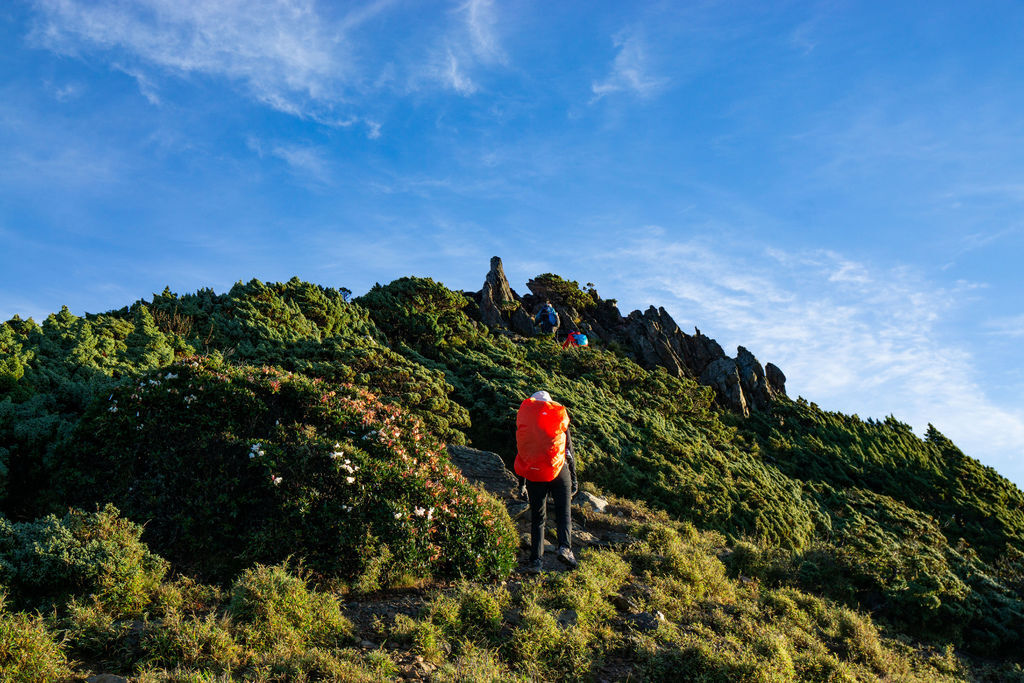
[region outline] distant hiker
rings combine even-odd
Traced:
[[[543,334],[551,334],[555,332],[559,326],[559,315],[548,300],[544,304],[535,316],[534,320],[540,327]]]
[[[565,341],[562,345],[563,350],[570,347],[588,346],[588,339],[586,335],[580,332],[572,331],[568,335]]]
[[[536,574],[542,570],[541,558],[544,550],[544,530],[546,519],[546,500],[549,493],[554,501],[558,547],[556,554],[559,560],[573,567],[578,564],[571,549],[571,530],[570,501],[578,489],[571,438],[569,432],[569,417],[565,407],[555,402],[547,391],[538,391],[522,402],[517,415],[517,454],[514,465],[515,471],[523,480],[529,500],[531,519],[531,552],[526,570]]]

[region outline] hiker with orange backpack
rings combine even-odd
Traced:
[[[558,548],[556,554],[559,560],[572,567],[576,566],[577,562],[571,549],[571,528],[570,501],[578,489],[571,439],[569,432],[569,417],[565,407],[553,400],[547,391],[538,391],[522,402],[517,415],[517,454],[513,468],[523,481],[529,500],[531,519],[531,550],[526,572],[539,573],[542,568],[541,558],[544,550],[544,528],[546,520],[546,501],[549,494],[554,501]]]

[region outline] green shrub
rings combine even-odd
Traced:
[[[595,298],[581,289],[577,281],[566,280],[554,273],[544,273],[534,278],[532,282],[540,285],[546,295],[551,301],[570,306],[580,311],[590,309],[596,306]]]
[[[336,599],[331,595],[310,590],[303,576],[291,573],[285,565],[269,567],[259,565],[244,572],[234,583],[227,612],[241,630],[244,640],[252,647],[263,648],[273,644],[320,647],[336,647],[351,639],[352,625],[342,614]]]
[[[795,590],[756,602],[750,594],[791,585],[876,614],[885,629],[991,656],[1014,657],[1024,622],[1024,494],[993,470],[966,456],[933,427],[922,438],[894,418],[863,420],[783,398],[746,418],[717,409],[711,388],[637,365],[622,345],[597,345],[563,354],[552,339],[495,336],[478,323],[472,301],[432,280],[403,277],[349,304],[344,292],[301,282],[236,284],[229,293],[162,294],[120,310],[77,318],[65,309],[40,324],[14,319],[0,326],[0,511],[18,521],[110,500],[147,528],[143,538],[180,568],[227,584],[252,563],[274,564],[294,553],[316,574],[342,577],[359,592],[427,577],[504,577],[514,561],[515,533],[501,507],[452,476],[440,443],[470,440],[511,460],[515,450],[513,422],[521,399],[542,387],[569,407],[581,477],[609,494],[629,496],[692,526],[638,516],[655,523],[625,558],[643,587],[637,600],[691,626],[712,623],[738,639],[722,613],[700,614],[706,602],[741,606],[744,644],[738,660],[788,668],[773,636],[749,626],[753,611],[786,627],[797,677],[860,676],[880,666],[900,680],[919,674],[893,666],[884,636],[881,660],[842,645],[834,610]],[[210,610],[185,608],[191,598],[165,586],[148,593],[146,572],[127,573],[121,595],[71,571],[47,586],[14,583],[19,604],[60,603],[72,595],[82,634],[68,637],[105,652],[132,644],[121,635],[128,620],[153,622],[172,612],[204,618]],[[565,633],[597,662],[608,622],[608,601],[601,597]],[[603,595],[602,590],[568,580],[545,581],[540,608],[565,610],[578,596]],[[612,310],[574,283],[549,274],[537,278],[581,311],[598,303],[598,317]],[[297,676],[322,670],[319,656],[307,647],[301,656],[278,653],[282,668]],[[728,581],[698,527],[722,532],[715,548],[736,544],[725,563],[740,583]],[[356,473],[329,468],[332,452],[342,452]],[[459,635],[453,657],[477,645]],[[402,433],[386,443],[379,436],[393,426]],[[629,518],[638,508],[625,502],[616,508]],[[208,359],[170,365],[201,351]],[[504,623],[496,638],[503,641],[516,624]],[[11,542],[13,524],[0,533]]]
[[[432,674],[431,680],[440,683],[502,683],[514,681],[523,681],[520,677],[510,674],[495,651],[468,644],[453,660],[444,664]]]
[[[16,683],[32,683],[63,680],[70,676],[71,671],[66,658],[59,645],[47,630],[41,618],[17,612],[11,614],[0,608],[0,680]]]
[[[495,635],[501,627],[503,620],[503,610],[508,606],[510,598],[507,590],[503,587],[496,589],[489,587],[468,585],[458,591],[458,620],[463,634],[474,634],[485,638]]]
[[[333,384],[265,367],[230,366],[214,359],[192,358],[118,388],[90,408],[65,453],[64,490],[84,503],[115,501],[133,518],[148,519],[145,539],[174,564],[222,582],[253,562],[277,563],[289,555],[299,556],[313,572],[350,578],[363,574],[385,545],[393,557],[387,575],[505,577],[515,563],[517,537],[503,506],[469,485],[449,461],[444,447],[417,420],[358,386]]]
[[[247,660],[245,650],[233,633],[229,622],[213,613],[202,615],[184,615],[178,612],[170,612],[158,623],[146,629],[139,659],[150,667],[192,668],[215,673],[229,672]]]
[[[391,637],[414,653],[435,664],[439,664],[445,661],[446,653],[451,650],[451,646],[445,637],[440,626],[431,620],[417,620],[404,614],[399,614],[394,616],[394,624],[390,632]]]
[[[0,577],[13,591],[13,596],[20,604],[37,606],[62,605],[70,597],[93,598],[102,604],[106,611],[116,617],[140,613],[151,600],[167,570],[167,562],[152,553],[140,539],[143,528],[120,516],[117,509],[109,505],[99,512],[88,513],[73,509],[61,519],[52,515],[37,521],[12,524],[0,519]]]

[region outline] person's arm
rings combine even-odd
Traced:
[[[575,457],[572,444],[571,433],[567,428],[566,435],[566,462],[569,469],[571,480],[571,496],[575,496],[578,491],[578,483],[575,464]]]

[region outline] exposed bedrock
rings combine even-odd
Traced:
[[[594,302],[581,311],[568,303],[562,295],[544,282],[533,279],[526,284],[532,293],[521,297],[509,286],[500,257],[493,257],[483,288],[475,297],[479,303],[482,321],[494,330],[529,335],[537,333],[532,318],[545,300],[550,301],[559,315],[558,335],[563,335],[572,330],[582,331],[596,343],[616,343],[642,366],[651,369],[662,367],[677,377],[688,377],[714,389],[719,403],[745,415],[768,408],[773,397],[785,395],[785,374],[771,362],[764,366],[743,346],[738,347],[736,358],[728,357],[719,344],[696,329],[693,335],[684,333],[664,308],[651,306],[644,312],[636,310],[623,317],[613,300],[602,300],[593,289],[588,292]]]

